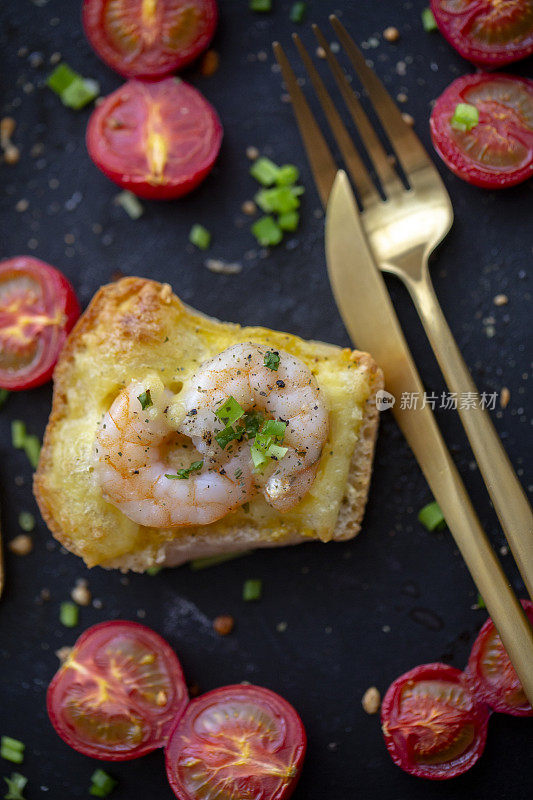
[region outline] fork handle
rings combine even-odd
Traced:
[[[505,535],[529,594],[533,599],[533,514],[530,505],[486,409],[477,404],[471,408],[462,408],[459,401],[458,408],[460,417]],[[460,395],[467,392],[477,393],[477,389],[452,334],[438,301],[426,265],[425,274],[420,280],[408,280],[407,285],[443,374],[449,390]]]

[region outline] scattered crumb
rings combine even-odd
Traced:
[[[508,303],[508,299],[507,295],[503,294],[498,294],[493,298],[493,302],[495,306],[502,306],[507,304]]]
[[[242,265],[239,263],[230,263],[217,259],[207,259],[205,263],[206,268],[212,272],[221,274],[232,275],[240,273],[242,270]]]
[[[407,66],[405,61],[398,61],[396,65],[396,73],[401,76],[406,76]]]
[[[235,623],[233,617],[229,615],[222,615],[215,618],[213,622],[213,627],[216,633],[217,633],[221,636],[225,636],[230,634],[233,631]]]
[[[368,715],[376,714],[379,710],[381,703],[381,696],[379,690],[373,686],[367,689],[363,696],[361,702],[364,710]]]
[[[140,619],[142,619],[146,618],[146,611],[143,609],[138,609],[136,613],[137,613],[137,617]]]
[[[413,117],[409,114],[404,112],[401,116],[404,122],[411,127],[413,127],[415,123],[415,121]]]
[[[259,156],[259,151],[257,147],[253,146],[249,146],[246,150],[246,155],[249,160],[256,160]]]
[[[204,55],[201,61],[200,70],[201,75],[205,77],[209,77],[215,74],[219,68],[220,60],[218,52],[216,50],[210,49]]]
[[[507,387],[503,387],[500,392],[500,398],[499,400],[501,409],[505,409],[510,401],[510,391]]]
[[[68,646],[64,646],[55,651],[55,654],[59,660],[62,664],[68,659],[72,652],[73,648]]]
[[[19,148],[12,144],[8,144],[4,151],[4,161],[8,164],[13,165],[17,163],[20,159],[20,152]]]
[[[318,46],[316,50],[316,54],[318,58],[325,59],[326,57],[326,53],[325,49],[321,46]]]
[[[103,608],[103,603],[101,599],[97,598],[92,601],[92,603],[93,607],[98,610]]]
[[[252,216],[257,212],[257,207],[253,200],[248,200],[244,202],[241,207],[241,210],[244,214]]]
[[[288,626],[287,622],[283,621],[281,621],[276,625],[276,629],[278,632],[282,632],[282,633],[286,631]]]
[[[390,26],[385,29],[383,33],[383,37],[386,41],[391,42],[397,42],[400,37],[400,33],[398,29],[392,26]]]
[[[23,198],[22,197],[15,205],[15,210],[18,212],[24,212],[28,209],[29,205],[29,201],[27,199]]]
[[[9,143],[13,135],[16,128],[16,122],[14,118],[10,117],[5,117],[0,120],[0,143],[3,149]]]
[[[39,595],[39,599],[43,602],[48,602],[51,598],[51,594],[49,589],[45,587],[46,588],[42,588]]]
[[[388,625],[383,625],[382,628],[382,632],[386,633],[390,633],[391,629],[392,628]]]
[[[509,550],[507,546],[506,545],[502,545],[499,549],[500,554],[503,556],[509,555],[508,554]]]
[[[399,103],[406,103],[408,100],[408,95],[403,92],[401,92],[397,94],[396,98]]]
[[[331,751],[336,751],[338,748],[338,743],[336,742],[329,742],[328,745],[328,749]]]
[[[8,542],[8,547],[11,552],[19,556],[24,556],[29,554],[33,549],[33,541],[32,537],[26,534],[20,534]]]
[[[199,684],[196,682],[195,682],[188,684],[189,697],[193,698],[197,697],[199,696],[201,692],[201,688]]]
[[[71,592],[71,597],[74,602],[81,606],[86,606],[90,605],[92,598],[91,593],[89,589],[87,580],[83,579],[78,579],[75,586]]]
[[[52,65],[58,64],[62,57],[60,52],[55,52],[50,56],[49,63]]]

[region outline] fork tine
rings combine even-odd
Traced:
[[[298,34],[294,33],[292,37],[313,85],[316,93],[349,171],[363,207],[370,201],[379,201],[380,197],[365,166],[362,161],[344,124],[328,92]]]
[[[327,201],[336,176],[337,168],[329,147],[297,82],[296,78],[283,49],[278,42],[273,42],[273,48],[274,54],[279,65],[291,99],[298,126],[304,145],[323,207],[327,207]]]
[[[434,169],[433,164],[417,136],[402,118],[401,113],[375,72],[367,65],[363,54],[345,28],[335,15],[331,15],[329,19],[334,30],[346,52],[357,74],[371,101],[387,135],[397,154],[402,167],[405,173],[409,178],[420,169],[430,166]]]
[[[343,96],[345,103],[378,175],[384,191],[386,195],[402,192],[404,188],[388,157],[369,120],[347,79],[345,74],[336,58],[333,54],[326,39],[317,25],[313,23],[312,27],[320,46],[324,49],[329,66]]]

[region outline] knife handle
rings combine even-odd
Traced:
[[[458,403],[459,414],[488,491],[510,547],[529,594],[533,600],[533,513],[525,494],[491,420],[489,413],[477,403],[473,407],[465,408]],[[407,285],[449,389],[460,397],[464,393],[470,393],[479,400],[478,392],[445,318],[434,291],[426,265],[422,280],[409,280]]]

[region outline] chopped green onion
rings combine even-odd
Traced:
[[[458,103],[450,122],[452,128],[462,131],[469,131],[476,127],[479,122],[479,112],[476,106],[465,103]]]
[[[80,110],[99,96],[100,92],[100,85],[94,80],[79,76],[60,94],[60,99],[64,105],[75,110]]]
[[[25,743],[8,736],[2,736],[0,742],[0,757],[13,763],[19,764],[23,762],[24,758]]]
[[[272,0],[249,0],[249,7],[251,11],[258,13],[266,13],[272,11]]]
[[[41,448],[41,443],[37,436],[33,435],[30,435],[25,437],[23,448],[31,465],[35,470],[38,466]]]
[[[107,797],[113,790],[116,786],[118,782],[101,769],[97,769],[93,774],[91,779],[92,783],[89,793],[94,796],[101,797]]]
[[[264,365],[268,368],[273,371],[277,371],[279,366],[280,361],[280,357],[278,351],[266,351],[264,358]]]
[[[10,393],[7,389],[3,388],[0,388],[0,408],[2,408],[4,404],[5,404]]]
[[[284,186],[274,187],[274,188],[261,190],[255,195],[254,199],[257,205],[265,212],[287,213],[300,207],[300,201],[294,191],[294,187]]]
[[[299,223],[299,213],[296,211],[291,211],[282,214],[278,216],[278,224],[280,228],[284,231],[293,232],[297,230]]]
[[[176,474],[165,474],[166,479],[188,479],[193,472],[199,472],[202,468],[204,463],[203,460],[194,462],[187,468],[178,469]]]
[[[289,164],[281,166],[278,170],[278,174],[276,178],[276,182],[278,186],[293,186],[297,181],[299,177],[299,169],[295,165]]]
[[[248,438],[252,439],[256,436],[260,429],[264,421],[264,417],[259,411],[253,411],[246,414],[244,420],[246,433]]]
[[[215,416],[225,424],[228,425],[232,425],[245,414],[244,410],[233,396],[229,396],[218,408],[215,412]]]
[[[125,190],[118,194],[115,198],[115,203],[121,206],[126,212],[131,219],[136,220],[142,216],[144,212],[144,208],[136,195],[134,195],[131,191]]]
[[[251,454],[254,467],[256,470],[260,470],[269,463],[269,457],[254,443],[250,449],[250,454]]]
[[[427,530],[432,532],[442,530],[447,526],[441,510],[437,502],[432,502],[423,507],[418,514],[418,520],[425,526]]]
[[[288,447],[282,447],[275,444],[271,444],[267,450],[267,454],[269,457],[279,461],[285,456],[288,451]]]
[[[259,157],[250,168],[250,174],[260,183],[265,186],[270,186],[276,182],[279,172],[279,167],[269,159],[265,157]]]
[[[283,237],[283,233],[272,216],[264,216],[255,222],[251,229],[253,234],[261,246],[273,246],[279,244]]]
[[[423,27],[426,32],[432,32],[438,29],[436,21],[432,11],[430,7],[422,9],[421,15]]]
[[[20,528],[26,532],[29,532],[33,530],[35,526],[35,519],[33,515],[29,512],[24,512],[24,511],[19,514],[18,521]]]
[[[261,430],[261,433],[267,436],[277,438],[283,441],[287,426],[286,422],[279,420],[267,420],[264,424]]]
[[[191,570],[195,571],[216,566],[225,562],[231,560],[248,555],[251,551],[239,551],[241,552],[228,553],[207,557],[195,559],[190,562],[190,566]]]
[[[147,408],[153,406],[153,401],[151,397],[151,392],[149,388],[143,392],[137,397],[141,405],[143,412]]]
[[[47,86],[58,95],[61,95],[72,83],[80,75],[64,63],[60,63],[48,77],[46,81]]]
[[[85,78],[65,64],[60,64],[56,68],[48,77],[46,82],[48,87],[58,95],[65,106],[78,110],[82,108],[97,97],[101,91],[99,85],[95,80]]]
[[[232,426],[228,426],[214,436],[220,447],[224,450],[228,445],[232,441],[239,439],[240,435],[236,432]]]
[[[477,602],[476,604],[478,609],[486,609],[486,605],[484,600],[481,594],[479,592],[477,598]]]
[[[194,224],[189,233],[189,241],[201,250],[207,250],[211,241],[211,234],[205,227],[199,224]]]
[[[60,622],[66,627],[71,628],[76,626],[79,621],[79,611],[78,607],[74,602],[66,601],[60,604]]]
[[[154,576],[158,574],[163,568],[164,567],[160,566],[155,565],[146,569],[146,573],[151,576]]]
[[[28,782],[26,777],[18,773],[12,773],[11,778],[3,777],[8,787],[8,792],[4,796],[5,800],[25,800],[22,793]]]
[[[262,594],[262,581],[259,579],[247,579],[243,585],[243,592],[242,596],[244,601],[256,601],[260,599]]]
[[[26,436],[26,426],[24,422],[20,420],[13,420],[11,423],[11,429],[12,445],[17,449],[23,449],[25,444]]]

